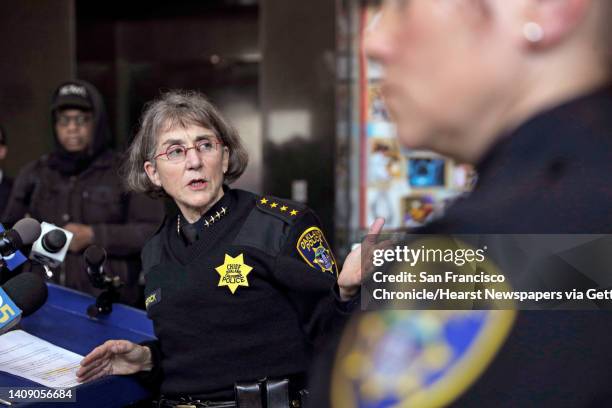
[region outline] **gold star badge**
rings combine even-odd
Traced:
[[[247,276],[253,268],[245,264],[243,254],[238,255],[237,257],[233,257],[225,253],[225,258],[223,264],[214,269],[219,273],[220,277],[218,287],[227,286],[232,294],[234,294],[239,286],[249,287]]]
[[[263,197],[260,201],[261,204],[266,204],[268,201],[268,199],[264,198]]]
[[[294,210],[293,209],[290,213],[291,216],[293,216],[297,215],[298,211]]]
[[[285,211],[289,208],[288,207],[284,205],[279,209],[284,212]]]
[[[270,204],[271,209],[272,208],[276,208],[278,205],[278,204],[274,202],[275,203]]]

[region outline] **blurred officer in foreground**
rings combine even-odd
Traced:
[[[9,198],[13,183],[13,180],[8,177],[4,172],[1,166],[1,163],[5,160],[8,153],[7,138],[6,132],[4,128],[0,124],[0,215],[4,210]]]
[[[428,149],[476,165],[480,180],[470,197],[455,204],[444,217],[417,231],[432,234],[463,233],[612,233],[612,187],[612,92],[609,85],[609,35],[605,30],[611,16],[612,2],[605,0],[387,0],[366,38],[366,53],[383,65],[385,75],[383,90],[388,107],[398,126],[399,141],[407,148]],[[516,407],[584,407],[609,406],[612,393],[612,314],[603,311],[541,312],[443,312],[395,311],[362,314],[345,336],[334,371],[331,400],[335,406],[401,406]],[[464,328],[480,332],[479,341],[470,344],[458,342]]]
[[[111,136],[106,112],[101,95],[92,85],[84,81],[75,80],[62,83],[54,93],[50,110],[56,150],[28,164],[19,173],[7,208],[2,218],[8,225],[16,222],[27,214],[42,222],[49,222],[74,233],[67,256],[54,277],[57,282],[81,291],[96,294],[97,290],[90,284],[82,254],[87,247],[94,244],[104,247],[108,254],[105,272],[111,276],[119,276],[125,285],[121,290],[121,302],[135,304],[139,298],[138,281],[140,251],[161,220],[163,209],[161,205],[143,195],[129,194],[124,191],[117,171],[121,158],[110,149]]]

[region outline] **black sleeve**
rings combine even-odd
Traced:
[[[142,371],[134,375],[136,379],[155,396],[159,394],[163,375],[161,365],[161,348],[158,340],[153,340],[140,343],[141,346],[149,347],[151,351],[152,367],[152,371]]]
[[[287,292],[288,296],[298,313],[304,331],[313,343],[317,343],[343,326],[355,304],[354,299],[347,302],[341,302],[336,282],[338,271],[338,265],[329,245],[326,240],[317,217],[308,209],[290,228],[286,242],[274,265],[273,272],[276,279]]]
[[[4,223],[6,228],[8,228],[26,215],[30,209],[32,194],[37,181],[36,172],[36,162],[32,162],[27,165],[19,172],[12,189],[4,213],[0,214],[2,223]]]

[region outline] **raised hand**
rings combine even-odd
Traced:
[[[363,279],[363,273],[361,264],[362,258],[362,247],[366,247],[368,252],[371,252],[376,243],[376,240],[382,229],[385,222],[384,218],[377,218],[372,224],[367,235],[364,239],[363,243],[358,246],[350,252],[344,262],[342,269],[338,278],[338,283],[341,299],[345,301],[354,296],[358,291]],[[364,254],[368,256],[372,254]]]

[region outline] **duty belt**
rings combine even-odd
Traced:
[[[290,398],[289,387],[289,380],[285,379],[277,380],[266,379],[255,382],[250,382],[236,383],[234,387],[235,395],[235,400],[231,401],[204,401],[187,397],[176,400],[163,397],[158,401],[154,402],[153,406],[157,408],[301,408],[305,406],[308,393],[306,390],[301,390],[294,398]]]

